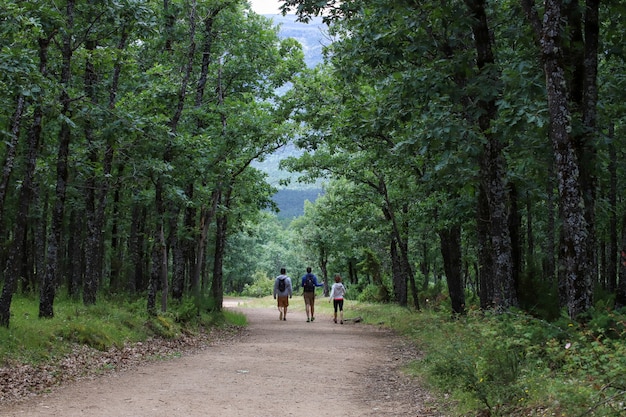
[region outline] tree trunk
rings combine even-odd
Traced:
[[[493,271],[492,244],[489,235],[489,209],[487,199],[487,194],[482,184],[480,185],[477,198],[477,249],[479,262],[478,263],[478,285],[481,310],[489,309],[494,307],[493,303],[494,295],[494,284]]]
[[[13,170],[19,139],[21,122],[24,111],[26,107],[26,101],[24,96],[20,94],[17,98],[16,108],[13,116],[11,120],[11,140],[7,143],[5,157],[2,172],[2,177],[0,181],[0,222],[2,222],[4,213],[4,205],[7,193],[8,184]]]
[[[608,146],[609,156],[609,164],[608,169],[610,178],[609,183],[609,194],[608,198],[609,202],[609,245],[607,261],[606,288],[609,293],[613,294],[617,288],[618,258],[619,251],[618,246],[617,215],[618,211],[617,204],[617,154],[614,142],[614,124],[609,125],[609,142]]]
[[[439,231],[440,244],[444,267],[453,314],[461,315],[465,313],[465,298],[464,289],[462,283],[462,271],[461,230],[460,226],[456,225],[446,229]]]
[[[207,242],[209,228],[214,216],[221,197],[221,192],[216,188],[212,193],[211,203],[210,207],[204,207],[201,213],[200,233],[197,240],[195,253],[196,253],[195,267],[191,282],[191,289],[193,293],[197,295],[200,290],[200,280],[203,268]]]
[[[215,303],[214,307],[216,311],[221,311],[223,300],[223,262],[225,254],[228,220],[228,209],[230,205],[230,198],[232,190],[232,186],[228,186],[226,193],[220,200],[223,202],[224,210],[217,214],[216,219],[216,225],[215,246],[213,270],[213,277],[211,285],[211,291],[213,302]]]
[[[511,241],[508,224],[507,192],[505,187],[506,165],[502,150],[503,146],[499,138],[491,132],[491,123],[497,117],[496,97],[492,96],[485,99],[478,99],[477,104],[482,111],[478,119],[478,126],[486,139],[480,165],[480,176],[484,189],[487,194],[487,206],[489,210],[488,237],[491,241],[493,274],[493,298],[488,302],[495,307],[506,308],[518,305],[513,274],[513,265]],[[472,29],[476,50],[476,64],[480,73],[488,79],[493,79],[495,84],[500,75],[495,72],[495,61],[492,49],[492,42],[487,17],[485,0],[466,0],[472,19]]]
[[[622,228],[621,243],[622,247],[619,255],[614,255],[615,257],[619,256],[620,261],[619,268],[619,279],[617,285],[616,291],[615,304],[614,309],[620,309],[626,306],[626,211],[622,218]]]
[[[33,114],[33,123],[28,134],[28,148],[26,158],[26,166],[18,200],[18,207],[13,228],[13,238],[6,264],[4,277],[5,283],[0,299],[0,325],[8,327],[10,320],[10,307],[13,295],[16,289],[16,284],[21,274],[25,260],[26,247],[29,213],[32,197],[34,193],[34,178],[41,134],[43,114],[41,106],[37,105]],[[12,133],[19,134],[19,130],[14,129]]]
[[[55,193],[56,198],[52,215],[50,233],[48,239],[48,245],[46,259],[46,269],[41,287],[39,311],[39,317],[54,317],[53,305],[58,283],[59,251],[62,245],[62,233],[68,175],[68,164],[71,136],[71,128],[68,121],[62,120],[59,135],[59,142],[56,171],[57,175],[57,181]],[[68,93],[70,89],[69,83],[71,76],[71,64],[73,52],[72,37],[74,26],[74,0],[68,0],[66,6],[66,18],[65,31],[63,37],[61,79],[62,90],[60,98],[62,109],[61,113],[67,120],[71,119],[71,99]]]
[[[571,129],[571,115],[568,100],[567,81],[565,70],[562,65],[563,60],[560,33],[563,16],[561,8],[562,2],[558,0],[546,0],[542,27],[537,14],[530,6],[525,8],[535,28],[539,28],[539,34],[541,41],[541,50],[547,89],[550,120],[550,136],[554,151],[559,194],[559,209],[562,227],[561,236],[560,260],[563,281],[567,289],[567,306],[570,317],[574,319],[580,314],[588,310],[591,305],[591,267],[586,242],[588,237],[588,226],[585,216],[584,201],[580,186],[580,169],[573,141],[569,133]]]
[[[519,210],[518,203],[519,197],[515,185],[511,183],[509,187],[510,204],[509,225],[511,244],[512,276],[512,280],[516,294],[519,293],[520,280],[523,268],[521,222],[522,224],[521,214]]]
[[[543,270],[543,275],[550,284],[554,283],[556,278],[556,264],[555,260],[556,248],[556,214],[554,188],[554,181],[555,179],[553,163],[549,161],[546,190],[546,209],[547,213],[546,232],[546,241],[543,250],[544,255]]]
[[[96,212],[96,168],[99,164],[98,149],[94,135],[94,129],[88,116],[85,122],[85,137],[87,142],[89,165],[91,169],[87,176],[85,195],[85,215],[87,227],[85,246],[85,278],[83,288],[83,301],[85,305],[95,304],[97,291],[101,278],[100,262],[98,260],[101,254],[99,246],[101,230]],[[97,103],[95,92],[97,80],[97,76],[94,65],[90,59],[97,45],[95,41],[90,39],[85,42],[86,56],[84,79],[84,93],[93,106]]]
[[[129,245],[130,257],[133,263],[132,274],[129,280],[129,289],[133,292],[141,292],[146,288],[145,283],[145,273],[144,264],[146,256],[145,253],[146,219],[147,213],[146,207],[135,201],[132,210],[132,217],[130,234],[129,239]]]

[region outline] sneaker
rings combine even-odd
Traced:
[[[343,324],[343,320],[342,321],[341,319],[340,324]]]
[[[279,320],[283,320],[283,312],[281,312],[283,311],[279,312]]]
[[[311,322],[313,322],[315,320],[314,317],[311,317]]]
[[[337,319],[334,319],[334,323],[336,324],[337,323]]]
[[[311,321],[308,317],[307,320],[307,322],[310,322]]]

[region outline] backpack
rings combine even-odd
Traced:
[[[304,292],[314,292],[315,290],[314,276],[311,274],[307,274],[305,278],[304,288]]]
[[[279,278],[278,283],[278,289],[280,292],[284,292],[286,288],[286,279],[284,278]]]

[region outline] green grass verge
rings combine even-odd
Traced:
[[[38,299],[18,295],[14,297],[11,307],[11,318],[9,328],[0,327],[0,366],[14,363],[37,364],[62,357],[71,351],[73,345],[78,344],[85,345],[103,351],[115,346],[120,348],[126,343],[143,341],[151,337],[175,338],[184,333],[189,334],[200,330],[200,327],[217,327],[229,324],[241,326],[246,324],[245,316],[234,312],[207,313],[190,299],[181,303],[171,302],[167,312],[152,317],[147,314],[144,299],[129,301],[119,299],[113,300],[99,300],[97,304],[87,307],[79,301],[59,298],[55,303],[54,317],[50,319],[38,319]]]

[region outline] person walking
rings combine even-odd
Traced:
[[[306,274],[302,278],[303,295],[304,299],[307,318],[307,322],[313,322],[315,319],[314,314],[315,292],[315,288],[323,286],[323,282],[318,284],[316,275],[311,272],[312,271],[311,267],[306,267]]]
[[[337,314],[339,309],[340,320],[340,324],[343,324],[343,312],[344,296],[346,292],[345,286],[341,282],[342,280],[340,275],[336,274],[334,278],[335,283],[331,287],[329,298],[329,304],[332,299],[334,310],[334,323],[337,323]]]
[[[287,310],[289,305],[289,300],[292,296],[292,285],[291,278],[286,275],[286,269],[281,267],[280,273],[275,280],[273,292],[273,296],[276,301],[277,298],[277,305],[279,312],[279,320],[286,321]]]

